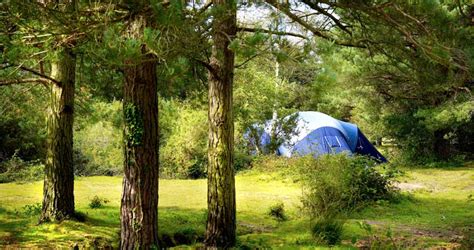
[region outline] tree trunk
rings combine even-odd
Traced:
[[[157,220],[158,214],[158,180],[159,169],[158,110],[156,61],[153,55],[144,56],[147,51],[143,44],[142,50],[143,59],[125,61],[124,75],[125,79],[123,107],[125,127],[124,132],[124,175],[121,205],[121,249],[148,249],[158,247]],[[137,15],[129,26],[129,33],[133,36],[139,36],[145,27],[149,24],[144,16]]]
[[[208,178],[208,213],[205,243],[207,247],[230,247],[234,245],[236,240],[236,219],[235,186],[233,163],[233,152],[234,130],[232,106],[233,77],[234,65],[234,54],[228,47],[236,32],[236,11],[235,0],[213,0],[214,5],[218,10],[213,22],[213,39],[214,43],[210,65],[212,69],[209,73],[209,111],[208,115],[209,123]]]
[[[56,53],[56,57],[52,62],[51,77],[59,81],[61,86],[51,83],[50,106],[47,119],[48,137],[47,160],[46,158],[42,211],[40,222],[51,221],[58,221],[72,217],[74,214],[74,181],[73,158],[73,131],[74,101],[75,71],[76,61],[75,56],[70,48],[64,48]]]

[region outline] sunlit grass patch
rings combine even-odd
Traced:
[[[352,249],[359,245],[367,244],[374,235],[384,240],[383,244],[391,244],[386,235],[389,231],[392,238],[405,247],[419,248],[437,246],[445,246],[450,247],[461,242],[464,236],[463,231],[468,232],[474,224],[474,203],[467,198],[474,191],[468,187],[474,184],[474,168],[470,166],[453,169],[406,169],[401,181],[422,184],[425,188],[408,192],[403,190],[401,197],[395,202],[384,201],[371,204],[364,209],[350,215],[343,229],[342,242],[336,249]],[[58,224],[50,223],[37,225],[38,215],[26,213],[25,206],[40,203],[42,196],[42,182],[19,184],[14,183],[0,184],[0,246],[19,247],[72,247],[76,245],[82,247],[102,247],[107,246],[118,247],[120,223],[119,219],[122,177],[76,177],[75,190],[76,210],[85,216],[86,222],[66,221]],[[279,172],[265,172],[252,170],[236,176],[238,248],[310,248],[326,248],[316,244],[310,233],[311,223],[301,209],[301,187]],[[162,246],[188,245],[196,247],[202,246],[206,223],[207,195],[206,179],[192,180],[165,180],[160,180],[159,221],[159,236]],[[283,203],[287,220],[278,221],[268,214],[269,209],[277,203]],[[89,204],[94,195],[109,201],[99,208],[91,209]],[[361,223],[368,223],[373,231],[369,232],[360,226]]]

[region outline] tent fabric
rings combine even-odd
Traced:
[[[342,121],[338,121],[342,124],[341,125],[346,132],[347,136],[347,141],[350,146],[351,150],[352,151],[354,151],[356,149],[358,140],[358,135],[359,131],[358,127],[354,124]]]
[[[322,154],[332,154],[344,152],[352,153],[350,147],[346,141],[345,136],[338,130],[334,128],[330,127],[322,127],[315,130],[310,133],[302,140],[295,144],[293,151],[294,154],[301,155],[314,154],[312,155],[316,157]]]
[[[386,158],[381,154],[378,151],[369,141],[365,136],[359,129],[358,132],[358,139],[356,148],[354,152],[363,155],[369,155],[378,160],[381,162],[387,162]]]
[[[297,155],[301,156],[311,154],[316,157],[323,154],[334,154],[341,153],[369,155],[381,162],[387,161],[368,140],[358,128],[355,124],[341,121],[320,112],[308,111],[297,113],[295,132],[290,138],[278,147],[277,154],[287,157],[291,157]],[[270,143],[270,136],[273,126],[272,120],[266,122],[264,126],[258,129],[260,135],[259,139],[260,147],[263,148]],[[289,116],[283,119],[289,119]]]

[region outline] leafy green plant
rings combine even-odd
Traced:
[[[122,173],[123,155],[123,151],[122,146],[123,142],[122,133],[122,106],[121,102],[115,101],[111,103],[99,102],[90,104],[92,116],[79,119],[78,124],[79,130],[74,133],[74,167],[76,176],[107,175],[118,175]]]
[[[36,203],[32,204],[28,204],[24,206],[23,205],[22,212],[24,215],[32,217],[32,216],[36,216],[40,214],[41,214],[42,206],[42,204],[40,203]]]
[[[4,109],[0,110],[1,114],[0,125],[0,163],[7,161],[14,156],[26,161],[30,161],[44,158],[46,151],[44,145],[46,141],[44,128],[47,126],[44,123],[44,118],[40,112],[31,112],[35,110],[32,106],[36,108],[39,103],[32,104],[25,100],[19,100],[18,98],[19,90],[10,94],[5,88],[1,88],[0,98],[5,103],[13,105],[6,110],[15,110],[11,114]],[[16,97],[13,102],[8,98],[12,98]],[[20,116],[17,114],[19,113],[23,114]],[[0,172],[2,172],[1,167],[0,168]]]
[[[100,197],[96,195],[90,200],[89,207],[93,209],[102,208],[104,205],[105,204],[109,202],[109,200]]]
[[[392,175],[387,174],[383,175],[376,170],[375,163],[366,157],[356,156],[350,157],[344,154],[336,155],[324,155],[315,159],[311,156],[301,158],[295,163],[299,172],[299,177],[302,182],[303,190],[303,206],[309,213],[312,218],[331,216],[350,211],[362,207],[368,202],[384,199],[389,199],[394,191],[393,190],[391,184]]]
[[[470,227],[470,228],[468,227],[463,229],[463,236],[461,242],[461,249],[474,249],[474,228]]]
[[[343,226],[345,222],[345,219],[340,219],[333,217],[326,218],[318,218],[314,223],[311,228],[311,232],[316,241],[319,243],[330,245],[335,245],[340,243],[343,231]]]
[[[143,133],[143,120],[141,112],[135,104],[131,103],[127,103],[124,107],[125,132],[128,142],[133,146],[137,146],[141,145],[142,141]]]
[[[274,219],[280,222],[285,221],[288,219],[288,218],[285,213],[284,204],[281,202],[275,204],[270,207],[267,214],[273,218]]]
[[[371,225],[365,221],[358,221],[357,224],[365,233],[367,237],[365,238],[367,239],[364,245],[365,248],[372,249],[404,249],[408,247],[415,247],[417,243],[414,245],[410,245],[415,242],[404,242],[408,245],[401,245],[401,242],[395,240],[393,231],[391,227],[386,228],[385,234],[376,234],[375,231]]]
[[[386,199],[390,198],[393,191],[391,185],[391,180],[393,176],[389,170],[385,175],[376,170],[375,162],[365,157],[357,156],[350,156],[343,154],[335,155],[323,155],[315,159],[311,156],[302,157],[294,162],[299,173],[298,177],[302,184],[303,190],[303,195],[302,199],[303,209],[308,213],[310,218],[313,223],[311,227],[311,232],[313,236],[318,242],[330,245],[338,244],[341,238],[345,215],[355,209],[363,207],[370,202]]]
[[[167,124],[167,129],[166,134],[162,134],[162,144],[160,150],[160,176],[170,178],[201,178],[206,175],[207,161],[207,142],[208,138],[207,121],[207,113],[203,110],[187,105],[183,105],[176,102],[169,101],[162,111],[162,118],[160,121],[161,124]]]
[[[14,154],[11,159],[0,163],[0,183],[13,182],[13,181],[22,182],[29,182],[39,180],[43,177],[44,173],[44,165],[40,164],[39,161],[25,161],[18,157],[17,154]]]

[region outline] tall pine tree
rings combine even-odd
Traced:
[[[209,247],[230,247],[234,245],[236,240],[236,212],[234,166],[234,124],[232,108],[234,68],[234,52],[228,48],[235,36],[237,31],[236,20],[236,2],[232,0],[213,0],[215,14],[212,25],[213,46],[209,72],[209,138],[208,161],[208,215],[205,244]]]

